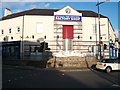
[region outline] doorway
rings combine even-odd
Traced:
[[[63,43],[63,50],[66,51],[72,51],[72,41],[74,37],[73,25],[63,25],[62,33]]]

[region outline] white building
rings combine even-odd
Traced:
[[[11,14],[4,16],[0,22],[0,42],[2,42],[3,50],[3,57],[14,55],[12,56],[16,56],[16,54],[19,58],[19,54],[21,57],[23,52],[24,55],[29,55],[33,52],[39,52],[39,48],[35,48],[40,46],[40,43],[44,41],[48,43],[48,48],[50,48],[50,51],[54,53],[59,52],[71,52],[78,53],[86,55],[92,55],[94,56],[98,54],[98,47],[97,47],[99,43],[99,33],[98,18],[98,14],[92,11],[76,10],[70,7],[71,6],[67,6],[63,8],[58,10],[52,9],[34,9],[21,12],[13,14]],[[112,26],[108,17],[101,15],[100,16],[100,29],[102,45],[102,56],[107,57],[111,56],[110,55],[110,47],[109,45],[110,39],[114,45],[115,46],[113,46],[116,50],[118,47],[115,41],[116,36],[115,36],[113,27]],[[104,44],[106,44],[108,48],[103,49]],[[18,53],[16,52],[19,51]],[[9,54],[11,55],[6,55]]]
[[[120,43],[120,29],[118,32],[118,39]]]

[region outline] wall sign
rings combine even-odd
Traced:
[[[82,16],[69,15],[55,15],[54,18],[55,21],[82,21]]]

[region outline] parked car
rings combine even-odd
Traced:
[[[112,71],[113,70],[120,70],[120,59],[102,59],[101,61],[97,62],[96,68],[102,70],[104,70],[108,73]]]

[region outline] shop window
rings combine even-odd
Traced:
[[[29,46],[30,53],[31,52],[35,52],[34,48],[36,47],[34,46]]]
[[[11,27],[9,30],[9,33],[11,33]]]

